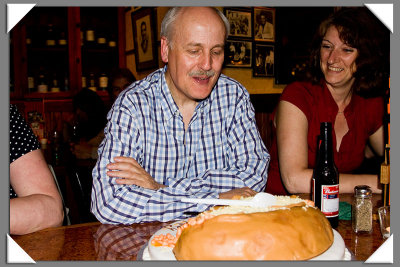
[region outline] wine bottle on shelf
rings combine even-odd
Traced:
[[[88,86],[89,84],[88,89],[89,89],[96,92],[97,90],[96,81],[95,76],[93,72],[92,71],[89,75],[89,82]]]
[[[35,91],[35,82],[34,75],[30,72],[28,72],[28,92],[31,93]]]
[[[52,77],[51,84],[51,86],[50,91],[53,92],[60,92],[60,90],[58,78],[56,73],[54,73]]]
[[[332,124],[329,122],[322,122],[320,126],[320,143],[315,166],[312,179],[312,198],[316,207],[318,207],[327,218],[333,228],[338,227],[339,205],[339,174],[334,161],[332,142]]]
[[[116,39],[114,34],[112,34],[109,40],[108,44],[109,48],[115,48],[117,45]]]
[[[41,69],[38,76],[37,91],[40,93],[47,93],[48,91],[48,84],[46,75],[44,71],[44,70]]]
[[[48,24],[47,28],[46,39],[46,46],[50,46],[52,47],[56,45],[56,41],[54,28],[53,24]]]
[[[81,80],[82,82],[82,89],[88,88],[87,87],[87,78],[85,74],[82,74]]]
[[[106,91],[108,87],[108,76],[103,71],[99,77],[99,90],[104,91]]]
[[[64,76],[64,86],[63,91],[69,91],[69,78],[68,73],[65,73]]]
[[[92,49],[95,45],[95,33],[94,29],[90,26],[86,29],[85,40],[85,42],[88,47],[92,47]]]
[[[107,41],[106,37],[104,33],[104,31],[97,31],[98,35],[97,33],[97,47],[100,48],[105,48],[107,45]]]
[[[66,33],[63,31],[61,31],[60,34],[58,41],[58,45],[61,47],[65,47],[67,44]]]

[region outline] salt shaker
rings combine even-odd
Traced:
[[[354,188],[354,198],[352,208],[352,228],[355,233],[364,232],[368,233],[372,231],[372,192],[370,187],[366,185],[359,185]]]

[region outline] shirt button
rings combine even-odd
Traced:
[[[190,161],[192,161],[193,157],[191,156],[189,156],[188,159]]]

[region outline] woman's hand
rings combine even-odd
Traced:
[[[157,190],[167,186],[157,183],[154,178],[149,175],[135,159],[127,157],[115,157],[114,160],[116,162],[107,164],[107,175],[111,177],[119,177],[115,180],[117,184],[136,185],[148,189]]]

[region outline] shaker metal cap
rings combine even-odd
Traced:
[[[372,192],[370,186],[366,185],[359,185],[355,186],[354,190],[355,196],[356,196],[364,197],[372,195]]]

